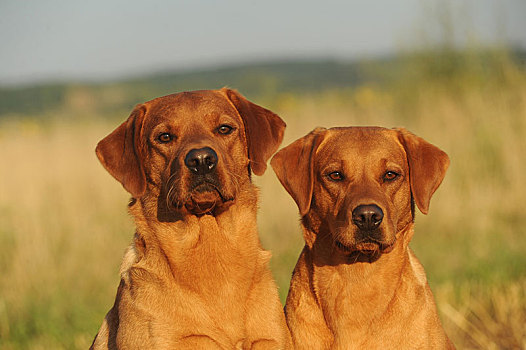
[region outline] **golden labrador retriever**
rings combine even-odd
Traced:
[[[317,129],[278,152],[270,162],[282,184],[297,203],[301,215],[305,245],[294,271],[286,304],[286,319],[291,332],[295,349],[446,349],[453,348],[440,323],[432,293],[428,285],[423,267],[408,246],[413,234],[414,202],[423,213],[427,214],[431,197],[442,181],[449,164],[449,158],[443,151],[403,129],[394,130],[374,127],[351,127],[347,128]]]
[[[126,121],[97,145],[96,154],[106,169],[133,196],[128,209],[136,224],[135,236],[124,257],[120,273],[121,279],[114,306],[107,314],[91,348],[101,349],[286,349],[290,338],[275,284],[268,266],[270,253],[261,248],[256,225],[258,191],[251,181],[251,173],[258,175],[264,174],[267,160],[277,149],[282,140],[285,124],[276,114],[250,102],[234,90],[223,89],[214,91],[192,91],[161,97],[137,106]]]

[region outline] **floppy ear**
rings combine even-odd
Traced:
[[[281,183],[295,201],[302,217],[308,212],[310,208],[313,190],[314,176],[313,171],[314,157],[319,145],[324,138],[327,129],[323,128],[316,128],[307,135],[293,142],[293,143],[282,149],[272,158],[271,165]]]
[[[422,213],[427,214],[429,207],[431,197],[441,183],[444,177],[450,162],[448,155],[437,147],[429,143],[423,139],[411,133],[404,128],[395,129],[399,132],[399,138],[406,150],[409,167],[409,171],[411,190],[416,203]]]
[[[96,148],[97,157],[108,172],[123,185],[126,190],[131,193],[134,198],[138,198],[143,195],[146,187],[146,181],[143,167],[141,163],[138,142],[141,128],[146,110],[145,105],[138,105],[132,112],[128,119],[110,134],[100,141]]]
[[[219,91],[225,94],[237,110],[241,117],[244,123],[248,147],[248,155],[250,162],[250,169],[257,175],[262,175],[265,171],[267,167],[266,161],[275,153],[282,141],[286,124],[280,117],[272,112],[245,99],[241,94],[234,90],[224,88]]]

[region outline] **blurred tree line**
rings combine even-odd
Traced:
[[[367,85],[382,89],[404,91],[406,95],[414,95],[416,90],[426,86],[442,87],[455,93],[459,90],[488,85],[498,86],[511,83],[525,72],[526,51],[499,48],[469,49],[460,50],[448,45],[407,52],[395,56],[348,62],[332,60],[312,61],[287,61],[249,64],[184,72],[165,72],[113,82],[89,83],[60,83],[18,87],[0,87],[0,118],[30,115],[43,118],[59,113],[71,117],[90,115],[105,116],[126,113],[136,104],[156,97],[187,90],[214,89],[226,86],[237,89],[250,98],[272,104],[276,97],[284,93],[304,95],[329,90],[337,90]]]

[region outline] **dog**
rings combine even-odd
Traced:
[[[268,266],[271,253],[263,250],[260,243],[256,223],[258,191],[251,181],[251,174],[263,175],[267,161],[280,145],[286,124],[276,114],[249,101],[235,90],[224,89],[184,92],[158,98],[137,106],[126,121],[97,144],[96,153],[103,166],[133,196],[128,209],[136,224],[136,232],[132,243],[125,253],[120,271],[120,281],[114,305],[107,314],[90,349],[290,349],[290,337],[275,283]]]
[[[435,303],[422,266],[408,245],[413,235],[415,203],[422,213],[427,214],[431,197],[442,181],[449,165],[449,156],[438,148],[404,129],[388,129],[376,127],[318,128],[279,151],[272,159],[271,164],[278,178],[299,208],[305,244],[293,273],[285,308],[286,317],[295,349],[454,349],[441,325]]]

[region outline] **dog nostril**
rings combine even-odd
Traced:
[[[217,155],[215,151],[208,147],[198,149],[193,149],[189,151],[185,158],[184,162],[187,168],[191,171],[197,174],[202,175],[206,174],[212,171],[215,167],[217,163]]]
[[[372,215],[371,219],[372,223],[377,225],[380,224],[383,218],[383,215],[377,215],[376,213]]]
[[[381,223],[383,219],[383,210],[376,205],[372,204],[370,205],[361,205],[355,208],[352,213],[352,221],[359,229],[364,230],[373,230],[377,228]]]
[[[197,170],[198,164],[198,160],[196,159],[191,159],[186,162],[187,167],[189,167],[189,168]]]
[[[212,155],[205,157],[205,161],[204,159],[205,165],[211,170],[214,166],[215,168],[216,162],[217,164],[217,159]]]

